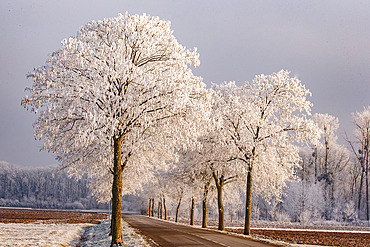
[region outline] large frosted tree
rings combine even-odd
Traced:
[[[33,79],[33,86],[28,90],[29,94],[22,101],[22,105],[29,110],[39,114],[35,123],[35,137],[44,141],[44,149],[55,153],[63,166],[76,174],[83,172],[91,173],[109,171],[111,175],[107,179],[112,180],[112,245],[122,245],[121,222],[122,176],[126,166],[131,166],[132,172],[139,163],[131,161],[139,158],[144,150],[150,148],[150,136],[159,133],[152,128],[168,124],[176,118],[184,116],[195,99],[199,97],[204,87],[199,77],[194,76],[189,68],[192,63],[196,67],[199,63],[198,54],[195,50],[188,50],[177,42],[170,27],[170,22],[146,15],[130,15],[126,14],[117,17],[88,23],[75,35],[63,41],[60,49],[51,54],[45,65],[36,69],[27,76]]]
[[[234,158],[244,163],[246,172],[247,183],[246,194],[246,213],[244,234],[250,234],[250,228],[252,197],[252,184],[258,184],[255,188],[256,192],[261,192],[265,197],[272,196],[279,198],[286,181],[293,177],[295,168],[299,162],[298,149],[294,146],[297,142],[312,141],[317,141],[319,137],[317,129],[311,120],[307,117],[310,113],[311,104],[306,98],[310,93],[297,78],[291,78],[288,71],[282,71],[268,75],[257,75],[252,82],[239,87],[233,82],[225,83],[214,87],[215,93],[218,97],[218,101],[224,135],[230,137],[230,147],[238,150]]]

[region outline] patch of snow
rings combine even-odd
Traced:
[[[50,246],[66,246],[70,245],[74,246],[78,241],[85,230],[87,228],[92,226],[92,224],[39,224],[35,223],[21,224],[8,224],[0,223],[0,246],[44,246],[42,247]]]
[[[99,246],[100,247],[110,246],[111,240],[111,236],[109,236],[110,228],[110,220],[105,220],[96,225],[90,224],[51,224],[29,223],[28,224],[14,223],[8,224],[0,223],[0,247],[33,246],[48,247],[52,246],[89,247]],[[122,221],[122,233],[125,246],[135,246],[142,247],[151,245],[146,240],[124,221]]]
[[[105,246],[109,247],[111,242],[111,236],[109,236],[110,228],[110,220],[104,220],[99,224],[92,227],[86,230],[82,237],[83,240],[84,241],[77,246],[84,247],[95,247],[93,246],[105,247]],[[135,246],[139,247],[150,246],[150,244],[139,234],[126,222],[122,220],[122,238],[125,246]]]

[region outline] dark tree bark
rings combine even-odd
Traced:
[[[223,185],[221,182],[219,186],[217,186],[218,198],[218,203],[219,221],[218,230],[225,230],[224,219],[224,214],[223,197]]]
[[[121,144],[123,136],[117,138],[113,138],[114,146],[114,160],[113,175],[112,198],[112,212],[111,229],[112,237],[111,246],[123,245],[122,237],[121,224],[121,213],[122,191],[122,177],[123,167],[121,163],[122,159],[121,154]]]
[[[149,198],[149,203],[148,212],[148,216],[151,216],[151,208],[152,198]]]
[[[218,214],[219,215],[218,230],[225,230],[224,219],[224,215],[223,196],[223,188],[225,180],[223,175],[222,175],[219,177],[217,176],[215,172],[212,173],[214,178],[217,190]]]
[[[209,180],[205,185],[203,194],[202,207],[203,211],[202,220],[202,228],[207,228],[207,217],[208,211],[207,202],[209,189],[210,181],[212,180]]]
[[[154,212],[155,204],[154,206],[155,202],[154,198],[152,198],[152,203],[151,216],[154,217]]]
[[[176,209],[176,213],[175,222],[178,222],[179,216],[179,210],[181,205],[182,197],[181,197],[178,202],[178,204]]]
[[[247,179],[246,198],[246,205],[245,220],[244,235],[250,235],[250,228],[251,216],[252,198],[252,173],[251,168],[247,173]]]
[[[365,175],[366,177],[366,203],[367,201],[366,206],[366,218],[368,222],[369,220],[369,191],[368,184],[369,186],[368,175],[368,168],[369,170],[367,163],[366,165]]]
[[[202,221],[202,228],[207,228],[207,216],[208,212],[207,203],[207,198],[203,198],[202,205],[203,210]]]
[[[314,167],[315,179],[314,183],[316,184],[318,179],[316,178],[318,178],[317,159],[318,154],[317,151],[317,147],[315,147],[313,155],[314,155]]]
[[[161,200],[159,200],[158,203],[158,209],[157,214],[157,218],[160,218],[161,216]]]
[[[362,167],[361,170],[362,168],[361,172],[360,185],[359,189],[358,202],[358,214],[360,215],[358,215],[360,219],[361,203],[362,197],[362,193],[363,181],[364,175],[364,171]]]
[[[190,225],[194,225],[194,218],[195,202],[193,196],[191,199],[191,204],[190,219]]]
[[[160,200],[160,210],[159,208],[160,212],[160,219],[163,219],[163,207],[162,200]]]
[[[163,197],[163,201],[164,215],[164,219],[167,220],[167,209],[166,204],[165,197]]]

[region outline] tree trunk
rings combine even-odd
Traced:
[[[366,187],[367,205],[367,221],[369,221],[369,216],[370,218],[369,211],[369,197],[368,180],[369,162],[369,153],[370,153],[368,149],[369,149],[369,133],[367,133],[368,138],[367,136],[366,143],[367,143],[364,148],[365,152],[365,159],[366,175]]]
[[[160,219],[163,219],[163,207],[162,200],[160,200]]]
[[[331,190],[331,209],[334,210],[335,202],[335,197],[334,199],[335,191],[335,184],[336,186],[335,181],[336,180],[332,179]]]
[[[316,184],[318,179],[316,178],[318,178],[317,163],[317,158],[318,154],[317,151],[317,147],[315,147],[314,152],[314,167],[315,179],[314,183]]]
[[[207,198],[203,198],[202,205],[203,209],[202,224],[202,228],[207,228],[207,212],[208,214],[207,210],[208,212],[207,203]]]
[[[151,216],[151,204],[152,200],[153,199],[149,198],[149,205],[148,209],[147,213],[148,211],[148,216]]]
[[[225,230],[224,221],[224,209],[222,195],[223,197],[223,189],[224,181],[224,177],[222,174],[219,179],[215,172],[213,172],[213,175],[215,182],[217,190],[218,208],[219,222],[218,226],[218,230]]]
[[[154,206],[155,202],[154,198],[152,198],[152,203],[151,216],[154,217],[154,212],[155,204]]]
[[[181,202],[182,198],[180,198],[178,202],[178,204],[176,209],[176,213],[175,222],[178,222],[179,213],[180,205],[181,207]]]
[[[108,204],[108,209],[109,207],[108,211],[109,209],[109,219],[111,222],[112,217],[111,214],[111,210],[112,200],[110,200]]]
[[[250,235],[250,230],[251,216],[252,198],[252,170],[250,169],[247,173],[247,180],[246,197],[246,201],[245,218],[245,222],[244,235]]]
[[[122,237],[121,222],[121,213],[122,191],[122,174],[123,170],[121,162],[121,144],[123,137],[123,136],[117,138],[113,138],[114,144],[114,161],[113,174],[112,197],[112,212],[111,229],[112,237],[111,246],[123,245]]]
[[[363,179],[364,175],[363,177],[364,172],[362,167],[361,170],[362,168],[361,172],[360,185],[359,189],[358,204],[358,214],[360,220],[361,204],[362,195]]]
[[[325,137],[325,148],[324,167],[324,183],[325,181],[324,188],[324,200],[326,204],[325,209],[325,219],[328,220],[330,219],[331,202],[330,197],[329,188],[330,180],[328,170],[328,166],[329,148],[329,143],[327,139],[327,137]],[[326,127],[324,127],[325,133],[326,131]]]
[[[193,196],[191,199],[191,205],[190,220],[190,225],[194,225],[194,214],[195,204]]]
[[[164,215],[164,219],[167,220],[167,211],[165,198],[163,196],[163,201]]]
[[[224,209],[222,195],[223,197],[223,185],[219,185],[218,187],[217,185],[218,199],[218,203],[219,221],[218,230],[225,230],[224,221]]]
[[[205,185],[204,190],[202,204],[203,211],[202,224],[202,228],[207,228],[207,213],[208,215],[207,200],[208,194],[210,181]]]
[[[366,165],[365,169],[366,168],[365,172],[366,180],[366,218],[368,222],[369,220],[369,196],[368,181],[368,169],[367,164],[364,165]]]
[[[158,202],[158,209],[157,214],[157,218],[160,218],[160,209],[161,205],[160,204],[160,199]]]

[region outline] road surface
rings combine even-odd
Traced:
[[[275,246],[264,243],[257,242],[239,237],[221,233],[183,225],[176,224],[155,219],[144,216],[132,215],[123,215],[123,219],[129,223],[132,226],[138,229],[153,240],[160,246],[164,247],[179,246],[210,246],[215,247],[219,246],[242,247],[242,246],[249,247],[266,247]]]

